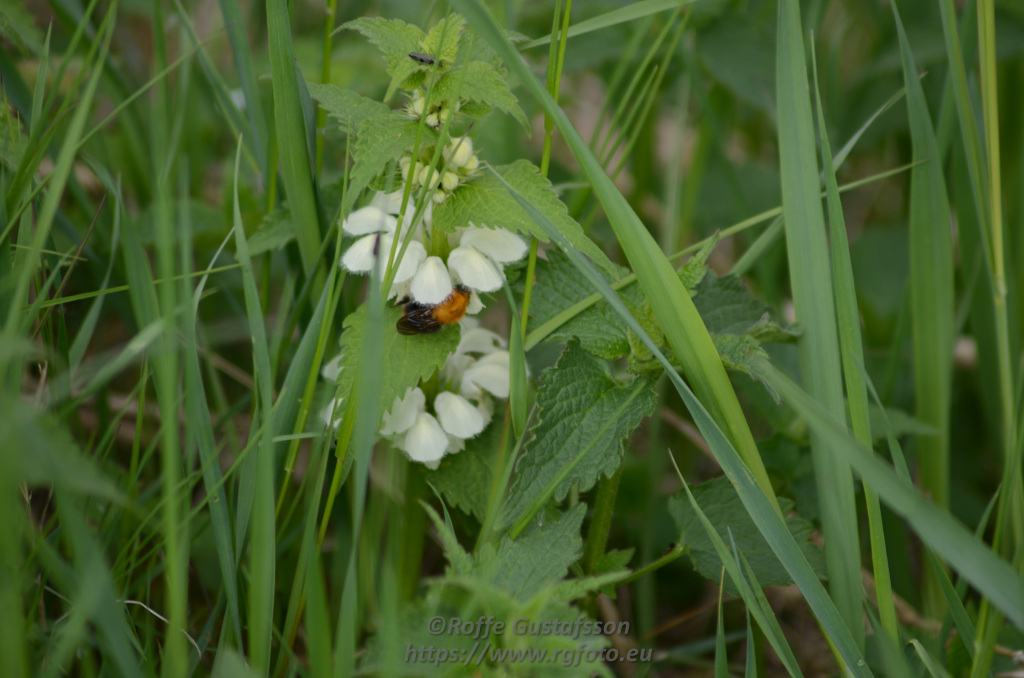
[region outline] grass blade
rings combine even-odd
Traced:
[[[777,49],[777,92],[779,143],[784,219],[793,301],[797,319],[805,329],[799,343],[799,360],[802,379],[809,393],[840,421],[845,420],[834,300],[814,149],[814,130],[811,115],[799,6],[797,0],[783,0],[779,3]],[[863,648],[863,621],[859,539],[853,479],[848,464],[828,452],[822,439],[812,432],[811,439],[815,478],[820,500],[830,592],[858,646]]]

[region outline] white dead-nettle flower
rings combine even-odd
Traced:
[[[448,236],[449,253],[446,261],[437,256],[428,256],[425,241],[425,229],[417,227],[413,232],[406,250],[398,263],[388,298],[405,297],[422,304],[439,304],[449,297],[455,285],[464,285],[472,291],[467,313],[472,315],[484,308],[477,294],[498,291],[504,283],[504,266],[524,258],[528,248],[525,242],[516,234],[500,228],[482,228],[471,224]],[[342,226],[344,232],[357,238],[341,258],[341,266],[353,273],[364,274],[372,271],[378,256],[384,265],[399,230],[396,216],[400,210],[401,196],[399,192],[395,194],[378,193],[370,205],[354,212],[345,219]],[[407,205],[405,224],[400,231],[405,232],[411,226],[408,215],[414,210]]]
[[[462,334],[459,345],[439,372],[438,393],[429,404],[421,387],[411,387],[400,397],[396,397],[383,417],[380,433],[412,459],[435,469],[444,456],[464,449],[466,441],[480,435],[491,420],[494,411],[493,398],[508,398],[509,386],[509,355],[503,339],[491,331],[478,327],[475,320],[467,318],[462,321]],[[333,399],[320,416],[325,423],[331,420],[338,401]],[[341,422],[339,417],[332,422],[335,427]],[[326,378],[329,372],[325,367],[323,372]]]

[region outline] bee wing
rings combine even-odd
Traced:
[[[437,332],[442,326],[435,318],[433,312],[434,306],[411,303],[406,306],[401,317],[395,325],[400,334],[409,335],[431,333]]]

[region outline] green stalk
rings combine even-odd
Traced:
[[[326,84],[330,82],[331,62],[334,29],[337,6],[337,0],[328,0],[326,15],[327,19],[324,23],[324,43],[321,67],[321,83]],[[322,169],[324,144],[326,139],[319,133],[316,138],[316,167],[318,175]],[[316,127],[319,131],[324,127],[326,120],[326,109],[319,107],[316,116]]]
[[[598,485],[593,505],[593,511],[584,550],[583,563],[584,572],[591,574],[595,573],[599,559],[603,556],[606,548],[619,486],[621,480],[622,470],[621,466],[611,478],[602,477]]]
[[[427,484],[423,468],[419,463],[406,461],[406,472],[402,530],[403,538],[399,546],[398,556],[400,599],[408,602],[414,599],[420,576],[427,523],[426,514],[419,502],[426,496]]]

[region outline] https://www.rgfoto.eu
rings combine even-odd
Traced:
[[[476,620],[437,616],[430,619],[427,631],[432,635],[461,636],[475,641],[472,647],[442,647],[408,644],[403,659],[408,663],[430,663],[436,665],[451,663],[479,666],[485,661],[494,664],[507,662],[556,663],[566,667],[578,666],[584,662],[622,662],[651,661],[653,652],[650,648],[635,648],[621,651],[616,648],[595,647],[593,642],[581,642],[578,646],[566,648],[519,648],[497,647],[490,637],[503,635],[508,631],[517,636],[559,636],[575,639],[611,634],[624,635],[629,633],[629,622],[609,623],[593,622],[582,616],[574,620],[536,622],[522,617],[508,624],[491,617],[481,617]]]

